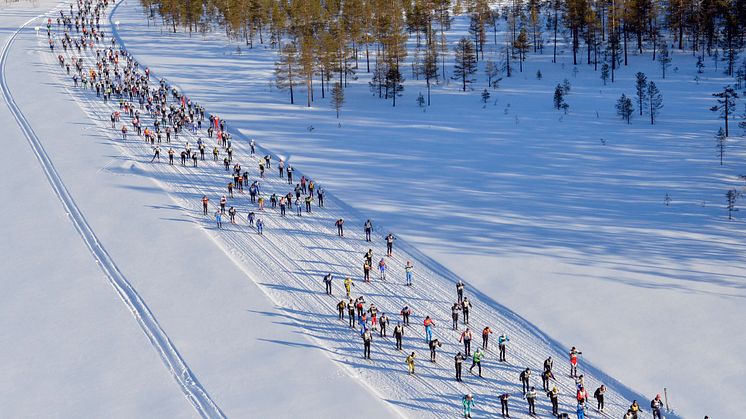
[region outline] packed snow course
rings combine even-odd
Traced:
[[[467,391],[475,394],[479,412],[496,415],[500,408],[497,396],[506,391],[513,395],[514,416],[524,410],[519,401],[518,373],[528,366],[539,372],[544,359],[551,355],[556,361],[555,370],[561,395],[561,411],[575,411],[575,381],[565,376],[568,367],[566,349],[507,309],[467,285],[466,293],[474,305],[470,323],[477,335],[485,325],[499,333],[505,332],[511,338],[507,363],[496,363],[494,350],[488,350],[484,363],[485,378],[468,377],[462,385],[453,381],[451,356],[461,348],[457,340],[459,332],[450,330],[450,306],[455,299],[455,276],[401,240],[397,240],[393,257],[387,259],[388,279],[362,283],[359,274],[363,255],[369,247],[374,249],[374,261],[384,254],[383,236],[388,232],[378,228],[372,243],[363,241],[361,229],[365,218],[328,193],[324,209],[314,206],[313,213],[281,218],[275,209],[259,210],[248,205],[248,197],[240,195],[228,203],[239,210],[238,222],[216,230],[211,217],[202,217],[200,198],[206,194],[215,204],[229,181],[221,162],[200,161],[197,167],[170,166],[164,162],[149,164],[153,147],[141,139],[120,141],[118,132],[110,128],[109,117],[118,107],[116,101],[105,104],[90,90],[75,88],[55,61],[59,48],[52,54],[45,54],[47,66],[58,68],[60,79],[102,130],[106,130],[123,153],[142,162],[144,172],[159,182],[176,204],[184,209],[184,216],[210,230],[211,237],[261,288],[283,312],[285,317],[341,367],[364,382],[371,390],[406,413],[437,417],[451,417],[459,411],[460,399]],[[335,275],[335,295],[341,295],[341,279],[349,275],[357,281],[352,296],[363,295],[393,319],[398,318],[398,311],[407,304],[413,311],[412,326],[407,328],[404,353],[413,350],[419,355],[416,376],[407,376],[403,352],[395,351],[392,338],[374,339],[372,361],[361,360],[362,346],[358,332],[337,319],[335,306],[340,299],[324,296],[320,277],[329,272]],[[270,152],[260,147],[258,156],[250,156],[245,139],[233,135],[233,164],[240,162],[254,180],[260,180],[263,196],[283,195],[292,188],[271,169],[263,180],[257,176],[257,158]],[[585,374],[587,389],[593,389],[604,382],[609,388],[606,411],[613,416],[621,416],[632,399],[646,400],[581,360],[581,372]],[[435,335],[444,343],[438,364],[429,364],[421,322],[427,314],[436,322]],[[246,213],[253,210],[265,222],[265,234],[261,237],[245,224]],[[95,51],[73,52],[72,48],[64,54],[68,63],[77,55],[85,60],[84,68],[95,68]],[[197,135],[212,146],[205,132],[194,134],[185,132],[171,142],[179,151],[184,140],[196,145]],[[405,288],[403,281],[404,263],[409,260],[414,263],[414,286]],[[339,238],[334,233],[334,220],[345,218],[347,237]],[[548,400],[542,396],[537,407],[543,415],[550,411]],[[142,115],[147,127],[151,116]],[[296,167],[296,179],[303,175]]]

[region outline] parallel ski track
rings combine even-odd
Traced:
[[[485,379],[473,378],[464,370],[465,383],[453,381],[452,355],[463,348],[458,342],[459,332],[451,331],[450,297],[455,298],[455,276],[401,240],[396,242],[394,258],[387,258],[387,281],[374,280],[367,284],[362,282],[362,255],[369,247],[380,253],[385,249],[383,229],[377,228],[372,243],[365,242],[357,228],[361,228],[364,218],[348,206],[327,193],[326,207],[298,218],[290,208],[286,218],[279,217],[279,210],[268,208],[262,213],[236,190],[236,198],[228,201],[240,211],[235,225],[224,222],[224,229],[216,230],[211,217],[202,216],[199,199],[204,193],[214,202],[224,193],[228,180],[221,161],[213,163],[209,151],[196,169],[190,166],[168,165],[166,153],[169,144],[161,144],[164,158],[160,164],[150,164],[151,146],[140,139],[122,142],[110,127],[109,115],[117,106],[101,102],[91,91],[73,88],[50,57],[45,61],[106,136],[148,176],[158,183],[195,223],[202,225],[209,236],[266,294],[286,318],[348,373],[358,378],[377,395],[395,406],[415,410],[424,417],[455,417],[463,393],[472,392],[476,395],[479,413],[491,417],[499,417],[500,405],[497,395],[507,391],[514,396],[511,406],[513,417],[522,417],[526,402],[515,402],[520,397],[518,373],[528,365],[537,375],[545,357],[551,354],[556,362],[557,385],[561,393],[560,411],[574,412],[575,383],[567,375],[566,354],[560,346],[517,315],[501,307],[482,294],[466,288],[474,307],[470,321],[475,333],[472,348],[481,347],[481,329],[487,324],[496,332],[490,339],[493,348],[498,334],[505,331],[511,339],[507,363],[494,362],[495,352],[489,350],[483,363]],[[328,272],[334,273],[337,292],[342,295],[341,279],[349,275],[357,282],[352,296],[364,294],[369,305],[372,301],[391,318],[391,331],[401,308],[407,303],[414,311],[413,322],[405,334],[405,351],[394,350],[393,338],[374,337],[372,361],[362,360],[362,345],[358,333],[336,318],[336,299],[322,293],[321,276]],[[628,402],[617,390],[629,397],[640,397],[594,368],[585,367],[586,387],[591,391],[603,381],[610,387],[607,397],[607,415],[622,417]],[[443,343],[437,364],[431,364],[419,321],[429,314],[437,323],[435,334]],[[247,144],[238,141],[241,136],[234,132],[234,162],[238,161],[254,178],[258,177],[257,157],[270,152],[261,147],[256,157],[249,156]],[[284,194],[291,188],[272,167],[261,180],[263,195]],[[244,222],[249,209],[265,220],[265,236],[259,236]],[[414,287],[403,286],[403,267],[406,260],[415,261]],[[417,376],[407,376],[404,361],[406,354],[414,350],[418,355]],[[333,222],[344,216],[348,235],[343,239],[336,237]],[[171,144],[178,151],[185,140],[195,145],[197,136],[184,132]],[[548,416],[551,409],[548,399],[539,393],[537,412]],[[83,51],[89,65],[96,61],[93,51]],[[112,24],[112,30],[120,45],[124,45]],[[204,131],[197,134],[212,146]],[[533,382],[540,388],[540,378],[534,375]],[[147,114],[142,114],[143,121],[152,121]],[[374,267],[371,277],[375,278],[378,270]],[[296,169],[297,180],[303,174]],[[157,79],[151,71],[151,80]]]
[[[29,24],[58,10],[59,6],[51,11],[30,19],[18,28],[8,39],[3,48],[0,58],[0,86],[4,98],[14,118],[22,130],[43,170],[46,177],[68,216],[94,258],[105,274],[122,301],[132,313],[153,347],[158,353],[162,360],[177,382],[187,398],[201,416],[205,418],[221,418],[226,417],[198,381],[148,307],[117,266],[95,234],[70,194],[51,160],[28,120],[15,102],[6,78],[6,66],[8,55],[17,37]]]

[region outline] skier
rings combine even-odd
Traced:
[[[403,324],[407,326],[409,325],[409,316],[411,315],[412,311],[408,306],[406,306],[401,310],[400,314],[402,315],[403,320]]]
[[[500,397],[502,413],[502,416],[505,417],[509,418],[511,416],[509,415],[508,402],[510,397],[510,393],[503,393]]]
[[[347,297],[349,298],[350,296],[351,287],[354,286],[353,280],[348,276],[345,280],[344,283],[345,288]]]
[[[364,230],[367,243],[371,241],[372,223],[369,219],[365,222],[364,226]]]
[[[461,308],[459,303],[454,303],[451,309],[452,311],[452,318],[453,322],[452,326],[452,330],[457,330],[458,328],[458,322],[459,312]]]
[[[441,343],[438,339],[434,339],[429,342],[430,356],[430,361],[434,363],[435,361],[436,363],[436,348],[441,347],[443,347]]]
[[[633,402],[630,407],[629,410],[631,411],[633,419],[637,419],[640,411],[640,409],[639,405],[636,400],[633,400]]]
[[[389,320],[385,313],[382,313],[380,319],[379,318],[380,330],[380,336],[382,337],[386,337],[387,335],[386,329],[388,325],[389,321]]]
[[[333,278],[332,273],[328,273],[328,274],[324,276],[323,280],[325,285],[326,293],[328,295],[333,295],[332,292],[332,280]]]
[[[498,338],[499,357],[499,361],[504,362],[506,362],[506,346],[510,339],[509,338],[505,333],[502,333]]]
[[[461,352],[458,352],[454,357],[455,368],[456,376],[456,381],[462,381],[461,375],[463,362],[466,358],[463,356]]]
[[[423,323],[425,328],[425,336],[426,334],[425,342],[428,343],[432,340],[432,327],[434,323],[430,317],[428,316],[427,315]]]
[[[370,268],[371,270],[370,264],[365,260],[363,265],[364,281],[365,282],[370,282]]]
[[[414,351],[406,358],[406,362],[408,366],[408,371],[410,375],[416,374],[415,373],[415,360],[416,356]]]
[[[247,217],[248,222],[249,226],[253,227],[254,226],[255,214],[253,211],[250,211]]]
[[[370,352],[370,347],[372,340],[372,335],[371,330],[367,329],[363,332],[362,337],[364,345],[364,358],[369,359],[371,359]]]
[[[413,273],[413,267],[412,263],[408,260],[406,263],[405,267],[406,283],[407,287],[412,285]]]
[[[169,161],[169,165],[172,165],[173,167],[173,160],[175,152],[173,149],[169,147],[168,153]]]
[[[588,394],[586,390],[583,386],[578,386],[578,391],[577,389],[576,397],[578,405],[583,407],[584,409],[588,396]]]
[[[378,264],[379,270],[379,275],[381,280],[385,280],[386,278],[386,264],[383,258],[382,257]]]
[[[532,386],[526,394],[526,399],[528,403],[529,409],[529,414],[534,415],[536,414],[535,409],[535,402],[537,395],[537,393],[534,387]]]
[[[222,215],[220,211],[216,211],[215,216],[215,218],[217,226],[218,229],[222,229]]]
[[[259,235],[263,235],[263,222],[261,218],[258,218],[256,224],[257,232]]]
[[[220,200],[220,211],[223,215],[225,212],[225,208],[227,201],[227,199],[225,195],[223,195]]]
[[[522,391],[525,396],[531,386],[530,385],[530,380],[531,372],[530,368],[527,367],[524,371],[521,372],[519,377],[522,384]]]
[[[585,413],[583,405],[579,404],[578,403],[576,412],[577,416],[577,419],[585,419]]]
[[[548,371],[551,372],[553,367],[553,360],[551,356],[549,356],[544,362],[544,371]]]
[[[462,305],[463,319],[464,323],[466,326],[469,322],[469,313],[472,306],[471,302],[466,297],[462,299],[461,307]]]
[[[488,345],[489,335],[492,334],[492,330],[488,327],[485,327],[482,333],[483,343],[482,347],[485,352],[488,348]]]
[[[208,211],[208,205],[209,199],[205,196],[207,195],[203,195],[202,200],[203,211],[203,215],[207,215]]]
[[[155,146],[154,148],[153,146],[154,154],[151,160],[151,164],[154,160],[158,159],[159,163],[160,161],[160,148],[159,146]]]
[[[463,342],[466,356],[470,356],[471,355],[470,348],[471,341],[473,337],[473,334],[469,328],[467,327],[465,331],[461,333],[460,337],[459,338],[459,342]]]
[[[395,338],[396,342],[396,349],[398,350],[402,350],[403,327],[398,321],[397,324],[394,329],[393,334]]]
[[[387,250],[387,256],[392,256],[393,248],[393,243],[395,239],[394,235],[390,233],[389,233],[386,238]]]
[[[230,218],[230,222],[231,224],[235,224],[235,220],[236,210],[233,206],[231,206],[228,211],[229,216]]]
[[[355,306],[353,301],[350,297],[347,307],[348,311],[349,323],[349,327],[354,329],[355,325]],[[349,294],[348,292],[348,296],[349,298]]]
[[[661,419],[661,411],[663,407],[663,402],[662,402],[660,394],[657,394],[655,398],[651,401],[651,408],[653,416],[653,419]]]
[[[461,303],[463,299],[464,284],[460,279],[456,284],[456,286],[458,301],[459,305]]]
[[[470,419],[471,417],[471,411],[474,405],[473,397],[471,393],[465,395],[462,401],[464,418]]]
[[[337,227],[337,235],[341,237],[344,237],[344,233],[343,228],[344,220],[341,218],[335,222],[335,226]]]
[[[594,393],[594,397],[597,401],[597,409],[599,412],[603,412],[604,408],[604,395],[606,391],[606,389],[605,385],[602,385],[596,389]],[[651,406],[652,408],[652,404],[651,402]]]
[[[337,304],[338,312],[338,319],[340,320],[344,320],[344,312],[347,305],[346,301],[343,299]]]
[[[583,353],[579,351],[573,346],[570,351],[569,353],[570,365],[570,377],[577,377],[577,373],[578,355],[582,354]]]
[[[479,377],[482,377],[481,361],[483,357],[483,354],[479,348],[478,347],[472,357],[472,364],[469,370],[471,374],[473,369],[476,365],[478,368]]]
[[[549,393],[548,391],[547,395],[549,398],[552,405],[552,414],[556,416],[559,414],[558,411],[558,399],[559,391],[555,385]]]
[[[550,379],[554,379],[554,376],[551,370],[546,370],[546,369],[541,373],[543,387],[544,391],[549,391],[549,387]]]
[[[324,189],[320,187],[317,192],[318,206],[320,207],[324,207],[324,199],[325,193]]]

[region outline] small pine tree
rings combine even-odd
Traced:
[[[492,82],[495,77],[499,74],[499,70],[497,65],[492,61],[487,61],[485,65],[485,75],[487,76],[488,80],[488,86],[492,86]]]
[[[536,77],[539,81],[540,80],[544,77],[543,76],[541,72],[541,70],[537,70]]]
[[[569,93],[571,89],[571,85],[568,79],[566,78],[565,78],[562,85],[563,91],[565,95]]]
[[[564,98],[564,90],[562,86],[563,85],[557,84],[554,94],[554,105],[555,109],[562,109],[562,105],[565,103]]]
[[[718,104],[710,108],[711,111],[716,112],[720,111],[720,116],[725,122],[725,136],[729,137],[729,124],[728,124],[730,115],[735,111],[736,104],[735,100],[739,98],[738,93],[729,85],[724,87],[723,91],[711,94],[716,97]]]
[[[642,114],[648,99],[647,92],[647,78],[645,74],[639,71],[636,75],[636,81],[635,85],[638,102],[639,112],[640,116],[644,115]]]
[[[606,85],[610,75],[610,69],[609,64],[605,63],[601,66],[601,71],[600,76],[603,81],[603,84]]]
[[[624,94],[617,100],[616,106],[617,114],[622,117],[623,120],[627,121],[628,125],[630,122],[631,116],[634,110],[632,100]]]
[[[663,106],[663,100],[662,95],[660,91],[657,87],[655,83],[651,81],[648,85],[647,90],[647,98],[649,106],[650,116],[651,125],[654,124],[657,117],[660,112],[660,110]]]
[[[336,111],[336,116],[338,120],[339,118],[341,109],[345,101],[344,94],[344,90],[338,81],[334,86],[331,93],[332,93],[331,98],[331,103],[333,107]]]
[[[487,89],[486,90],[485,88],[481,94],[481,98],[483,103],[486,104],[488,100],[489,100],[491,95]]]
[[[668,48],[667,43],[665,40],[660,43],[660,49],[658,57],[658,60],[662,70],[662,78],[665,79],[666,75],[666,71],[670,66],[672,60]]]
[[[424,107],[425,103],[425,99],[421,92],[420,92],[416,100],[418,105],[420,108]]]
[[[477,69],[476,60],[476,54],[474,45],[467,37],[462,37],[455,48],[455,57],[456,61],[454,67],[454,79],[461,79],[462,83],[462,90],[465,91],[467,86],[475,81],[471,76],[476,73]]]
[[[727,138],[721,126],[715,136],[716,146],[720,160],[720,164],[722,167],[723,163],[724,153],[726,148],[726,144]]]
[[[703,60],[702,56],[698,57],[696,64],[698,74],[702,74],[704,71],[705,66]]]
[[[732,221],[732,213],[737,210],[735,206],[737,200],[739,196],[738,190],[734,189],[730,189],[726,194],[726,198],[728,214],[728,219]]]

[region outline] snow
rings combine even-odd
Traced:
[[[746,341],[725,325],[741,323],[746,317],[742,304],[744,284],[741,221],[728,222],[724,204],[728,188],[742,188],[738,163],[743,150],[739,140],[732,138],[724,166],[719,167],[713,137],[721,123],[708,109],[714,102],[710,94],[731,82],[710,62],[697,85],[693,56],[676,53],[665,81],[649,55],[630,55],[630,66],[621,69],[616,83],[603,86],[598,74],[583,64],[573,77],[570,51],[562,51],[557,64],[552,64],[549,48],[543,56],[530,55],[523,72],[504,79],[484,110],[479,97],[484,81],[471,93],[460,93],[454,84],[434,89],[433,106],[423,113],[414,100],[425,87],[406,73],[405,92],[395,108],[371,95],[363,77],[348,88],[340,122],[317,89],[315,108],[306,109],[303,89],[296,91],[301,106],[288,105],[288,95],[268,86],[273,67],[273,50],[242,48],[241,54],[219,34],[173,34],[148,25],[135,2],[124,2],[117,12],[123,38],[134,55],[240,130],[304,170],[357,210],[400,235],[477,288],[569,346],[582,346],[587,357],[607,372],[650,398],[667,386],[674,409],[685,416],[735,416],[745,407],[737,394],[738,378],[744,375]],[[634,72],[643,71],[662,89],[665,105],[655,127],[636,113],[630,126],[615,115],[613,104],[622,92],[634,96]],[[567,77],[571,84],[569,116],[550,108],[553,87]],[[454,26],[453,40],[464,31],[464,24]],[[673,198],[670,206],[663,205],[666,193]],[[543,80],[534,78],[540,68]]]
[[[226,416],[326,417],[356,411],[367,417],[413,416],[455,417],[465,391],[475,393],[478,415],[495,416],[502,391],[518,396],[518,372],[527,365],[537,373],[545,356],[553,354],[565,411],[572,409],[572,382],[566,375],[568,346],[576,345],[585,353],[580,365],[591,391],[602,381],[610,387],[609,411],[618,418],[634,397],[643,405],[666,386],[677,414],[734,417],[745,407],[736,390],[744,371],[745,339],[728,328],[744,321],[741,221],[727,222],[724,191],[738,186],[740,145],[732,140],[723,168],[717,165],[713,136],[719,124],[710,111],[711,93],[727,82],[710,67],[697,85],[692,57],[675,55],[669,78],[663,82],[648,57],[633,57],[615,85],[603,87],[597,75],[583,66],[574,78],[565,52],[555,66],[548,55],[530,57],[521,76],[504,80],[484,109],[476,92],[463,94],[453,85],[434,90],[433,106],[423,113],[414,100],[423,83],[409,80],[396,108],[372,96],[362,80],[350,86],[340,122],[324,99],[311,109],[288,105],[286,94],[267,88],[274,52],[258,48],[240,53],[217,33],[206,37],[164,33],[147,25],[136,2],[127,0],[117,10],[121,38],[140,61],[228,121],[229,126],[281,156],[332,193],[324,210],[280,220],[272,209],[263,214],[266,234],[261,238],[245,225],[246,196],[231,201],[239,210],[239,224],[217,232],[211,219],[202,217],[198,199],[206,192],[214,204],[228,181],[220,165],[205,161],[197,168],[150,164],[151,149],[139,140],[122,143],[108,125],[110,108],[70,84],[39,36],[24,30],[11,50],[6,77],[14,95],[92,231],[148,307],[190,369]],[[21,215],[1,225],[4,241],[1,355],[6,378],[0,381],[8,416],[62,416],[169,417],[196,416],[171,376],[75,232],[6,107],[1,109],[0,122],[11,131],[2,162],[5,213]],[[406,331],[405,347],[418,353],[418,377],[407,377],[404,356],[393,349],[393,341],[374,337],[372,361],[363,361],[360,338],[334,315],[337,299],[323,296],[322,274],[335,272],[335,294],[341,293],[341,276],[354,276],[356,289],[393,318],[406,301],[414,310],[413,326]],[[482,381],[464,371],[465,384],[454,383],[450,357],[459,347],[448,316],[457,276],[468,280],[467,292],[475,306],[471,322],[478,333],[485,324],[512,337],[506,365],[493,361],[497,351],[488,351]],[[666,104],[658,125],[651,127],[640,117],[627,126],[612,111],[620,92],[632,94],[634,71],[643,70],[660,86]],[[383,252],[382,235],[392,230],[399,237],[387,282],[360,283],[362,256],[367,247],[360,230],[366,217],[375,221],[374,262]],[[437,320],[436,336],[444,340],[438,364],[429,364],[420,325],[425,313]],[[54,4],[43,2],[40,6],[16,5],[2,13],[3,35]],[[550,109],[552,88],[566,77],[572,82],[569,116]],[[285,193],[291,188],[278,179],[274,166],[261,184],[265,192]],[[237,157],[256,179],[256,161],[247,156],[245,139],[234,142]],[[415,286],[402,287],[404,261],[415,261]],[[335,238],[333,220],[345,217],[347,238]],[[510,412],[520,418],[526,403],[514,396]],[[541,395],[537,410],[546,416],[549,402]],[[662,204],[666,192],[674,199],[669,207]],[[464,31],[461,21],[449,37]],[[533,78],[539,67],[545,78]]]

